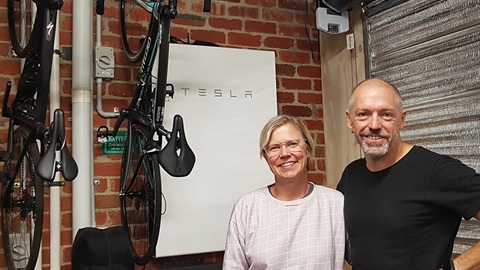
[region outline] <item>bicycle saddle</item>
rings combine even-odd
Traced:
[[[65,140],[65,131],[64,114],[61,109],[56,109],[54,113],[54,119],[51,124],[51,128],[50,139],[50,144],[47,150],[37,164],[35,169],[38,175],[46,181],[53,181],[55,177],[55,173],[60,170],[65,180],[70,181],[74,180],[78,173],[78,168],[76,163],[68,149]],[[56,162],[56,152],[60,150],[60,161]]]
[[[160,163],[165,171],[172,176],[177,177],[181,177],[189,175],[193,168],[196,160],[195,156],[192,150],[187,143],[184,131],[183,118],[179,115],[175,115],[173,121],[173,126],[170,138],[164,148],[161,150],[159,155]]]

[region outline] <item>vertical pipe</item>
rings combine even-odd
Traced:
[[[92,217],[92,209],[91,204],[93,196],[91,186],[93,182],[93,122],[92,105],[93,101],[92,97],[93,51],[92,29],[93,23],[93,1],[73,1],[73,9],[72,72],[72,148],[73,156],[76,161],[79,168],[79,172],[77,177],[72,183],[73,192],[72,197],[72,223],[73,234],[73,239],[80,228],[89,227],[93,224]]]
[[[60,239],[61,223],[61,210],[60,208],[61,186],[57,185],[50,186],[50,269],[61,269],[61,243]],[[53,112],[58,108],[60,108],[60,98],[59,65],[60,57],[56,52],[53,56],[50,87],[50,122],[53,122]],[[57,16],[57,24],[55,37],[54,50],[60,50],[59,42],[60,24],[58,13]],[[57,173],[54,180],[56,182],[60,181],[59,173]]]

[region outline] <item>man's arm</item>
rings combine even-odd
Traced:
[[[454,260],[455,270],[480,270],[480,242],[473,246],[473,247],[462,254]],[[476,220],[480,220],[480,211],[475,215]]]

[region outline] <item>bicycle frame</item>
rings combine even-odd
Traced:
[[[50,84],[50,77],[51,69],[46,67],[52,67],[52,58],[54,51],[54,44],[57,14],[63,3],[62,0],[38,0],[37,2],[39,12],[37,12],[31,37],[32,41],[31,50],[29,50],[20,79],[16,97],[12,104],[11,118],[18,122],[25,124],[33,128],[36,123],[45,123],[48,100]],[[33,99],[35,94],[37,94],[34,115],[26,115],[16,110],[21,108],[23,103]],[[4,109],[6,104],[9,100],[4,100]],[[9,95],[10,89],[6,89]]]
[[[63,4],[62,0],[33,0],[37,5],[37,12],[30,39],[24,45],[20,45],[15,29],[18,25],[18,20],[23,14],[18,15],[14,0],[8,0],[8,24],[14,50],[26,60],[21,73],[15,97],[10,108],[8,104],[12,83],[7,83],[3,104],[2,115],[9,118],[9,124],[7,150],[0,153],[0,162],[4,162],[4,168],[1,175],[3,184],[1,203],[2,237],[7,264],[11,267],[25,267],[29,270],[34,268],[41,245],[43,221],[43,193],[44,185],[43,180],[50,182],[54,180],[56,171],[62,172],[65,180],[73,180],[78,172],[78,168],[65,143],[65,131],[64,114],[62,110],[56,109],[53,113],[53,121],[48,128],[45,123],[50,87],[50,79],[53,57],[57,14]],[[23,240],[24,249],[19,253],[24,256],[25,266],[17,265],[14,258],[16,251],[12,245],[12,240],[19,235],[22,240],[30,237],[30,241]],[[60,155],[60,160],[55,159],[58,151]]]
[[[78,172],[77,166],[66,146],[65,141],[64,121],[63,111],[59,110],[54,112],[54,120],[52,124],[52,133],[45,125],[50,87],[50,79],[54,50],[55,33],[57,20],[57,14],[63,4],[63,0],[37,0],[37,13],[32,31],[31,39],[25,63],[20,78],[16,95],[9,109],[8,100],[10,95],[11,83],[7,84],[3,103],[2,116],[11,118],[8,137],[9,146],[7,151],[12,152],[13,133],[16,126],[25,126],[30,132],[19,159],[23,158],[27,150],[28,145],[37,139],[41,141],[40,148],[40,154],[42,158],[37,166],[37,172],[40,177],[48,181],[53,181],[55,171],[61,171],[66,180],[73,180]],[[57,167],[55,160],[55,151],[61,151],[63,165]],[[49,143],[50,137],[55,147],[51,147],[45,153],[45,143]],[[20,166],[17,166],[12,176],[14,180]]]
[[[180,177],[188,175],[191,171],[195,162],[195,156],[193,152],[190,148],[185,138],[183,123],[183,119],[178,115],[174,116],[172,132],[168,131],[163,125],[165,110],[165,106],[167,95],[173,98],[174,92],[174,86],[167,83],[167,76],[169,55],[170,21],[177,16],[177,0],[170,0],[167,6],[161,2],[144,2],[139,6],[151,11],[151,18],[148,33],[145,40],[146,46],[137,80],[137,87],[134,95],[127,109],[122,109],[115,125],[113,132],[109,134],[108,129],[104,126],[99,128],[98,137],[105,137],[105,132],[99,130],[103,128],[107,130],[106,134],[114,136],[116,135],[124,120],[128,117],[130,121],[140,123],[154,131],[147,152],[160,152],[159,159],[162,166],[166,172],[173,176]],[[152,90],[152,72],[159,49],[160,53],[158,59],[158,71],[157,75],[156,88]],[[148,108],[146,113],[142,112],[142,107],[150,101],[141,99],[146,97],[153,100],[153,108]],[[167,140],[166,146],[162,150],[162,136]],[[137,4],[141,2],[140,0],[134,0]],[[152,91],[154,96],[149,96]]]
[[[163,126],[165,101],[167,94],[173,95],[173,87],[171,84],[172,90],[167,91],[168,51],[160,54],[158,74],[163,74],[157,78],[156,89],[153,89],[154,95],[155,105],[151,115],[141,113],[139,109],[143,100],[142,99],[146,91],[152,91],[152,73],[159,46],[164,42],[169,42],[169,30],[170,20],[176,17],[176,0],[170,1],[168,6],[160,2],[145,2],[138,0],[134,0],[137,4],[152,14],[150,23],[149,32],[146,38],[145,42],[147,42],[145,51],[137,80],[137,85],[135,93],[127,109],[122,110],[115,125],[112,136],[116,135],[121,125],[126,118],[134,119],[143,124],[152,128],[161,135],[169,137],[169,133]],[[162,24],[166,26],[166,29],[161,29],[161,24],[160,20],[164,20]],[[161,49],[168,49],[168,45]]]

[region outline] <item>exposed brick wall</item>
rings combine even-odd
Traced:
[[[183,40],[189,35],[191,40],[209,41],[225,47],[275,51],[277,81],[278,112],[298,116],[305,120],[317,144],[313,161],[313,170],[309,175],[309,180],[321,184],[325,183],[325,175],[322,94],[318,53],[317,32],[314,25],[314,3],[310,0],[212,0],[212,10],[208,15],[202,12],[203,0],[178,0],[179,15],[172,23],[172,35]],[[118,8],[118,1],[107,1],[103,18],[102,45],[115,48],[115,78],[105,83],[103,89],[104,96],[103,111],[112,111],[114,107],[126,107],[131,95],[138,66],[130,64],[123,54],[119,31]],[[98,226],[120,225],[119,202],[118,196],[121,155],[102,155],[101,144],[94,142],[94,165],[95,179],[100,180],[95,188],[96,196],[96,220]],[[0,90],[10,80],[18,81],[20,61],[13,57],[10,50],[7,23],[6,1],[0,1]],[[71,252],[72,214],[71,195],[72,191],[71,182],[62,188],[62,235],[63,269],[70,269]],[[71,117],[71,83],[72,70],[70,61],[61,60],[61,101],[67,117]],[[61,24],[60,47],[71,47],[72,39],[72,0],[65,0],[60,19]],[[49,217],[47,196],[46,202],[43,268],[49,270]],[[95,137],[97,128],[101,125],[113,126],[114,120],[103,119],[94,112],[94,125],[92,132]],[[7,119],[0,117],[0,139],[1,147],[5,148]],[[68,142],[71,143],[71,122],[67,121]],[[4,267],[4,260],[0,253],[0,267]],[[3,100],[3,90],[0,95]],[[308,18],[306,15],[308,4]],[[96,93],[95,87],[91,90]]]

